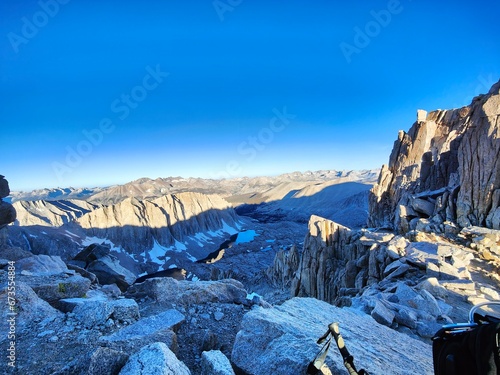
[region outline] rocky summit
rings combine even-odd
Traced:
[[[328,171],[293,173],[272,178],[246,178],[223,181],[179,178],[141,179],[122,186],[94,189],[50,189],[27,193],[11,193],[7,181],[0,176],[0,304],[0,348],[7,361],[0,361],[0,373],[69,375],[74,374],[179,374],[222,375],[303,374],[322,347],[316,342],[335,321],[357,366],[373,374],[433,374],[431,337],[445,324],[467,322],[469,309],[477,303],[500,300],[500,182],[499,147],[500,81],[486,94],[475,98],[469,106],[453,110],[417,111],[417,120],[408,132],[400,131],[387,165],[382,167],[376,181],[373,171],[346,172]],[[341,355],[333,343],[326,356],[322,373],[347,373]]]
[[[408,133],[401,131],[394,145],[388,164],[383,166],[378,182],[371,191],[369,225],[373,227],[391,228],[401,233],[405,233],[418,227],[441,233],[456,231],[456,227],[479,226],[500,230],[500,160],[498,156],[500,152],[500,129],[498,121],[500,113],[500,82],[494,85],[487,94],[476,97],[469,106],[451,110],[439,110],[428,113],[419,110],[417,120]]]

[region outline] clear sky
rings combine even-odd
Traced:
[[[0,153],[0,172],[9,180],[12,191],[46,187],[91,187],[123,183],[142,177],[224,177],[270,175],[299,170],[378,168],[387,161],[399,128],[407,130],[416,119],[416,110],[459,107],[470,103],[473,96],[487,91],[500,77],[500,3],[489,1],[443,1],[405,0],[336,2],[332,1],[264,0],[143,1],[75,0],[1,0],[0,5]]]

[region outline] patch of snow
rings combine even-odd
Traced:
[[[32,251],[30,244],[26,236],[26,235],[23,234],[22,236],[24,239],[26,243],[27,247],[29,251]]]
[[[186,279],[190,280],[194,282],[201,280],[198,278],[200,277],[198,277],[194,274],[190,272],[189,272],[187,276],[186,275]]]
[[[212,239],[203,233],[201,232],[198,233],[192,236],[198,240],[198,244],[203,247],[204,246],[201,242],[209,243],[213,243]]]
[[[165,257],[165,255],[168,250],[168,249],[160,245],[155,238],[153,248],[148,251],[149,259],[152,262],[156,264],[161,265],[170,258]],[[159,259],[164,257],[164,260]]]
[[[187,250],[187,247],[182,243],[177,240],[175,240],[174,248],[176,252],[179,252]]]
[[[76,237],[78,238],[79,236],[73,233],[68,230],[66,230],[64,231],[68,234],[67,235],[71,236]]]
[[[246,299],[251,300],[255,297],[259,297],[262,298],[262,296],[254,292],[253,292],[249,294],[247,294]]]
[[[232,235],[238,233],[238,230],[230,226],[223,220],[222,221],[223,226],[222,229],[223,231]]]
[[[172,265],[169,265],[168,269],[174,269],[179,267],[175,264],[170,264]]]
[[[273,243],[277,240],[273,239],[269,239],[265,241],[268,243]]]
[[[197,258],[196,258],[189,253],[187,251],[185,254],[188,260],[192,261],[193,263],[197,261]]]

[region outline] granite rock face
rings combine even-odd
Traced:
[[[119,374],[122,375],[133,375],[137,374],[150,375],[164,374],[181,375],[190,375],[191,373],[184,363],[178,360],[174,353],[162,342],[157,342],[144,347],[137,353],[131,356],[125,365],[121,370]]]
[[[296,270],[297,271],[300,259],[299,253],[297,247],[294,245],[287,251],[284,249],[279,250],[275,257],[273,265],[267,270],[267,274],[269,278],[275,285],[283,287],[290,287],[295,275]]]
[[[326,332],[330,323],[339,322],[340,331],[344,338],[346,346],[355,358],[355,363],[358,369],[363,368],[372,374],[433,374],[432,349],[430,345],[397,332],[379,324],[369,316],[357,313],[353,310],[345,308],[341,309],[315,299],[307,298],[294,298],[271,309],[255,308],[245,315],[239,332],[236,337],[231,357],[232,363],[246,374],[257,375],[270,373],[295,375],[306,373],[307,366],[315,357],[322,348],[315,341]],[[333,374],[347,373],[341,355],[333,343],[325,362]]]
[[[391,153],[388,165],[383,165],[378,182],[370,191],[369,226],[390,228],[405,233],[416,228],[419,221],[422,228],[431,231],[445,232],[449,223],[457,224],[461,227],[472,225],[500,229],[500,125],[499,121],[500,109],[500,81],[491,88],[488,94],[476,97],[469,106],[451,110],[437,110],[427,114],[423,111],[419,111],[416,122],[408,132],[400,131]]]
[[[135,284],[128,289],[127,296],[137,299],[148,297],[155,301],[160,305],[170,306],[175,305],[183,305],[188,306],[192,304],[211,303],[225,303],[248,304],[246,297],[247,292],[239,281],[231,279],[227,279],[216,281],[199,281],[195,283],[184,280],[179,281],[169,277],[148,279],[142,283]]]
[[[100,207],[98,205],[92,204],[83,200],[73,199],[65,200],[50,201],[46,200],[24,201],[16,201],[13,205],[18,213],[18,224],[21,226],[27,226],[38,225],[48,227],[58,227],[67,224],[92,211]]]
[[[360,241],[361,233],[357,231],[352,231],[348,228],[326,219],[316,216],[311,216],[309,223],[309,232],[306,236],[303,252],[292,285],[292,294],[296,296],[309,296],[333,303],[340,294],[342,289],[351,288],[361,288],[365,286],[375,278],[379,278],[381,272],[385,267],[385,259],[376,251],[369,252],[371,245],[365,245]],[[274,273],[279,273],[280,269],[276,269]]]
[[[116,204],[100,208],[88,213],[77,220],[79,224],[88,234],[102,238],[107,238],[116,244],[120,245],[130,253],[139,253],[153,247],[156,242],[162,246],[172,246],[178,241],[182,242],[189,236],[202,232],[223,228],[225,224],[235,226],[237,218],[232,206],[218,195],[208,195],[197,193],[179,193],[181,194],[163,196],[150,201],[140,201],[134,198],[128,198]]]
[[[404,330],[413,335],[428,338],[434,334],[440,326],[454,320],[465,321],[469,305],[494,299],[496,295],[474,281],[471,275],[481,256],[468,245],[450,241],[446,237],[417,231],[410,232],[408,238],[388,232],[372,232],[365,230],[354,231],[329,220],[312,215],[298,266],[291,256],[287,258],[278,253],[273,266],[267,271],[275,283],[287,287],[286,275],[294,275],[291,284],[291,296],[316,298],[338,306],[355,306],[361,311],[372,316],[377,322],[392,328]],[[497,259],[496,250],[497,231],[489,229],[467,231],[475,247],[483,249],[483,253]],[[457,297],[466,305],[458,304]]]

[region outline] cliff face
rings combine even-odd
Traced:
[[[175,245],[177,250],[182,250],[187,240],[200,244],[200,249],[191,249],[199,252],[196,257],[206,254],[202,242],[208,239],[211,233],[234,231],[238,226],[238,218],[232,206],[220,196],[189,192],[162,196],[151,200],[139,200],[135,198],[128,198],[115,204],[105,206],[93,204],[83,200],[39,201],[18,201],[13,204],[18,212],[17,221],[10,238],[15,244],[35,253],[59,255],[65,259],[70,259],[80,250],[84,242],[92,241],[103,242],[99,239],[107,239],[117,246],[121,246],[128,254],[138,254],[149,251],[159,245],[167,248]],[[201,233],[209,234],[201,237],[199,242],[196,235]],[[156,253],[166,251],[157,248]]]
[[[34,201],[16,201],[13,205],[18,213],[16,223],[19,227],[37,225],[51,227],[58,227],[76,220],[83,215],[100,207],[82,200],[62,200],[56,201],[36,200]]]
[[[207,195],[199,193],[182,193],[163,196],[150,201],[140,201],[134,198],[128,198],[117,204],[102,207],[86,214],[79,218],[76,222],[90,235],[108,239],[117,245],[120,245],[130,253],[138,253],[153,247],[155,240],[162,246],[169,246],[174,245],[176,240],[182,242],[189,236],[208,231],[216,231],[227,225],[234,227],[237,220],[236,214],[228,202],[217,195]]]
[[[355,231],[329,220],[316,216],[312,216],[309,222],[309,232],[306,236],[302,255],[296,267],[295,277],[292,281],[292,296],[311,296],[332,303],[340,303],[340,297],[355,294],[363,288],[379,281],[383,278],[386,266],[392,261],[388,252],[397,254],[402,240],[392,234]],[[275,265],[273,271],[278,272],[283,266],[277,268],[275,259]],[[287,267],[292,267],[298,262],[287,263]]]
[[[378,182],[370,192],[369,226],[379,228],[394,229],[406,238],[391,231],[385,233],[352,230],[329,220],[314,216],[309,220],[309,229],[299,262],[291,261],[292,257],[277,257],[269,273],[274,281],[287,280],[293,273],[292,296],[311,296],[331,303],[344,304],[343,297],[357,294],[368,286],[375,285],[388,277],[395,279],[424,272],[428,275],[468,280],[467,273],[461,273],[470,259],[462,255],[467,251],[448,243],[440,247],[436,254],[434,248],[439,240],[439,233],[456,234],[464,227],[473,225],[500,230],[500,81],[491,88],[488,94],[475,98],[470,106],[452,110],[438,110],[428,114],[424,111],[417,111],[417,121],[407,133],[401,131],[391,153],[388,166],[384,166],[380,173]],[[430,264],[421,262],[418,256],[431,259]],[[450,262],[452,255],[459,260]]]
[[[309,232],[306,236],[301,260],[292,287],[292,295],[301,296],[311,296],[329,302],[334,302],[339,293],[341,287],[355,287],[357,274],[353,278],[346,275],[346,264],[351,265],[354,261],[354,268],[357,259],[366,254],[362,246],[357,246],[356,240],[360,236],[348,228],[326,219],[316,216],[312,216],[309,222]],[[360,288],[366,284],[366,278],[361,277],[358,282]]]
[[[499,121],[500,109],[500,81],[491,88],[487,95],[476,97],[470,105],[459,109],[434,111],[428,114],[424,111],[418,111],[417,121],[407,133],[401,131],[396,141],[387,166],[383,166],[378,182],[370,192],[369,226],[391,228],[403,233],[415,228],[420,219],[424,219],[423,224],[431,226],[431,230],[445,232],[448,225],[457,224],[461,227],[472,225],[500,229],[500,125]]]

